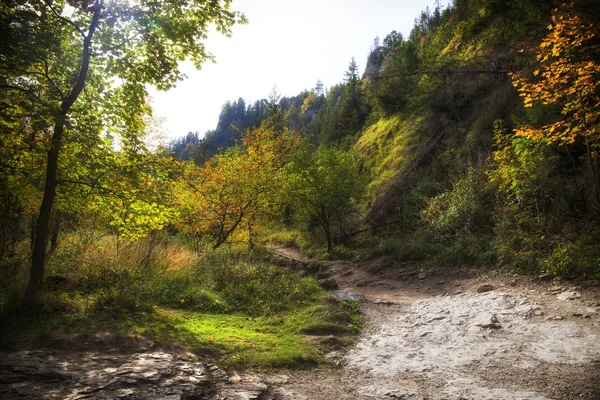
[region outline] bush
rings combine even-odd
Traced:
[[[599,233],[597,230],[587,234],[580,234],[572,241],[566,241],[564,236],[558,237],[553,250],[541,263],[544,270],[543,272],[550,273],[562,277],[584,280],[596,284],[600,284],[600,251],[597,246]]]
[[[454,183],[452,190],[443,193],[429,200],[426,207],[421,214],[422,222],[433,231],[439,239],[453,238],[465,234],[485,230],[489,225],[490,214],[489,209],[486,205],[489,190],[486,176],[476,169],[469,169],[465,177]]]

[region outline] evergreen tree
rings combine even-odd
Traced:
[[[339,141],[343,136],[352,135],[359,131],[366,119],[367,114],[365,101],[361,83],[358,73],[358,67],[353,56],[350,62],[348,70],[345,73],[345,89],[342,98],[339,114],[337,120],[337,130],[335,139]]]

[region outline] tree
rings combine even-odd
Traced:
[[[182,228],[196,234],[209,235],[213,241],[213,248],[217,248],[229,240],[237,233],[241,233],[241,227],[247,227],[245,240],[252,244],[252,228],[258,218],[270,214],[276,209],[287,183],[286,174],[286,164],[290,153],[297,143],[297,138],[285,128],[281,128],[275,117],[271,117],[256,128],[248,129],[242,136],[242,146],[231,147],[225,152],[214,156],[200,168],[188,167],[184,179],[180,182],[176,193],[178,208],[182,210],[182,217],[179,224]]]
[[[335,137],[331,138],[339,141],[342,137],[354,134],[360,130],[366,119],[367,114],[365,101],[360,78],[358,72],[358,67],[353,56],[350,62],[348,69],[345,73],[345,86],[337,118]]]
[[[600,140],[600,97],[598,89],[600,85],[600,47],[598,40],[600,29],[598,25],[586,21],[570,7],[553,10],[552,22],[548,27],[549,32],[542,41],[536,56],[540,67],[533,71],[533,78],[526,78],[523,73],[513,74],[513,85],[517,87],[526,107],[531,107],[536,100],[546,104],[557,104],[561,109],[562,119],[538,128],[525,126],[516,130],[517,135],[546,140],[550,144],[563,145],[573,143],[579,136],[595,143]]]
[[[5,90],[25,93],[35,106],[29,114],[35,114],[40,111],[45,114],[49,138],[43,195],[36,224],[30,278],[26,296],[26,304],[34,304],[42,287],[44,274],[48,233],[57,192],[60,155],[65,142],[95,140],[104,128],[121,134],[124,144],[132,146],[135,154],[136,137],[143,128],[142,117],[150,112],[146,102],[146,83],[165,91],[183,78],[178,68],[179,61],[189,58],[198,67],[212,56],[206,52],[202,42],[210,25],[214,24],[219,32],[229,35],[231,24],[245,21],[242,15],[228,10],[231,1],[209,2],[198,0],[184,0],[173,2],[102,0],[75,2],[34,0],[25,2],[15,0],[4,2],[0,9],[3,28],[8,33],[7,38],[18,38],[13,42],[2,41],[3,55],[0,66],[2,86]],[[38,42],[23,34],[29,32],[42,39]],[[120,104],[112,102],[116,97]],[[121,83],[115,90],[116,82]]]
[[[394,48],[396,44],[401,43],[402,43],[403,39],[403,38],[402,34],[394,30],[391,32],[384,38],[383,43],[383,51],[384,55]]]
[[[328,148],[320,146],[316,151],[306,144],[294,157],[294,165],[291,189],[295,207],[300,211],[301,215],[317,224],[323,231],[328,252],[333,250],[333,231],[336,226],[342,231],[344,221],[352,212],[356,203],[364,192],[365,186],[365,175],[361,173],[357,164],[350,153],[344,152],[334,147]]]
[[[323,83],[319,78],[316,83],[315,87],[313,91],[318,95],[322,95],[324,91],[324,85]]]
[[[532,107],[535,102],[559,107],[561,116],[555,121],[538,127],[530,126],[523,126],[515,130],[516,135],[560,146],[568,145],[582,140],[586,148],[586,162],[591,178],[592,199],[595,207],[600,208],[600,193],[597,161],[600,142],[600,46],[598,39],[600,35],[600,25],[587,19],[575,10],[572,5],[563,5],[553,10],[552,21],[548,26],[548,33],[542,41],[537,52],[538,68],[534,70],[531,77],[525,77],[524,73],[513,74],[513,84],[517,88],[526,108]]]

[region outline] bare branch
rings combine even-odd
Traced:
[[[97,190],[101,192],[109,193],[122,200],[125,198],[116,191],[106,187],[98,185],[98,181],[99,177],[93,182],[91,182],[72,180],[58,180],[56,184],[70,184],[81,185],[86,186],[94,190]]]

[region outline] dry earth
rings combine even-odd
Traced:
[[[80,337],[64,337],[48,348],[0,354],[0,398],[7,399],[236,399],[318,400],[343,399],[463,399],[467,400],[494,399],[600,399],[600,291],[594,287],[583,287],[530,280],[519,276],[483,273],[466,269],[448,270],[425,270],[384,258],[369,262],[317,261],[304,258],[296,249],[274,249],[282,257],[324,279],[331,278],[340,286],[332,295],[360,299],[365,313],[365,328],[355,344],[342,351],[335,350],[336,338],[330,338],[331,350],[328,355],[333,364],[306,371],[267,371],[225,372],[216,366],[205,363],[192,354],[170,349],[158,350],[141,338],[131,338],[125,343],[108,335],[95,337],[93,343],[79,343]]]

